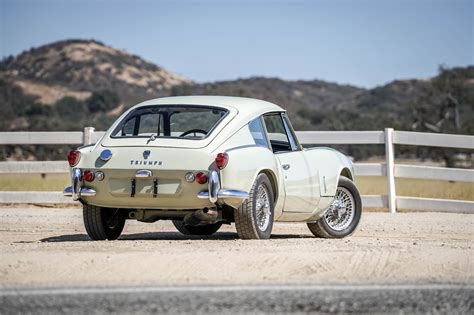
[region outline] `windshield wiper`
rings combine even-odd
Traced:
[[[147,141],[147,145],[148,144],[152,141],[155,141],[156,139],[156,135],[154,134],[153,133]]]

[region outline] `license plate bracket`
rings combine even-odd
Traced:
[[[157,178],[154,178],[153,181],[153,198],[156,198],[158,193],[158,182]]]

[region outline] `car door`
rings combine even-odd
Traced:
[[[269,139],[272,149],[280,165],[280,170],[283,175],[285,193],[284,212],[313,212],[316,202],[314,188],[313,178],[311,178],[308,164],[303,153],[292,132],[291,127],[288,123],[283,113],[271,113],[263,116],[268,139]]]

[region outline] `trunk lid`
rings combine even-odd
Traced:
[[[173,148],[143,147],[134,147],[108,147],[113,156],[107,161],[101,160],[98,156],[105,147],[97,147],[94,153],[86,155],[92,160],[82,162],[88,165],[94,165],[94,171],[100,170],[105,174],[104,179],[100,181],[96,180],[86,184],[97,191],[96,196],[84,199],[89,203],[100,206],[123,208],[186,209],[200,208],[208,205],[210,201],[197,199],[197,193],[207,190],[207,184],[200,184],[195,181],[190,183],[186,181],[185,174],[191,171],[195,174],[200,171],[207,173],[214,160],[205,150]],[[149,171],[149,176],[145,177],[136,176],[139,170]]]

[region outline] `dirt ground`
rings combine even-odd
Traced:
[[[238,239],[233,226],[225,226],[212,237],[186,237],[178,233],[169,220],[150,224],[128,221],[123,235],[120,240],[95,242],[89,241],[82,224],[82,210],[78,208],[45,208],[39,207],[19,208],[1,207],[0,212],[0,288],[15,287],[137,285],[206,284],[322,284],[451,283],[474,284],[474,215],[438,213],[364,213],[357,232],[350,237],[340,240],[317,239],[311,235],[305,224],[276,223],[270,241],[243,241]]]

